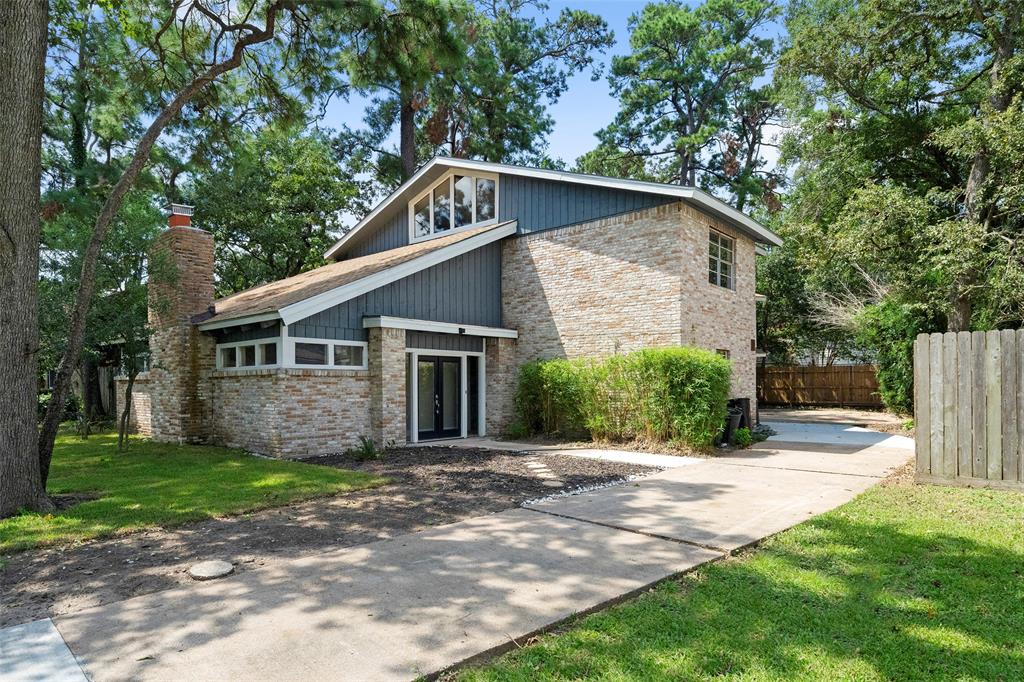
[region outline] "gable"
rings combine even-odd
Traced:
[[[341,258],[365,255],[410,244],[409,202],[447,174],[456,173],[498,175],[498,221],[518,220],[518,234],[524,234],[584,222],[679,201],[722,221],[757,243],[779,245],[783,242],[776,234],[748,216],[700,189],[689,187],[471,160],[435,157],[371,211],[325,253],[326,258]]]

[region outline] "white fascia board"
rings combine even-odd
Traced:
[[[473,250],[516,233],[518,223],[513,220],[498,225],[482,233],[405,262],[377,273],[282,308],[278,311],[284,324],[288,325],[336,305]]]
[[[523,176],[560,182],[634,191],[677,197],[708,209],[725,217],[760,242],[778,246],[783,243],[780,237],[748,216],[702,190],[695,188],[636,180],[611,178],[600,176],[562,171],[524,167],[477,160],[435,157],[379,204],[325,253],[325,258],[330,258],[360,230],[435,166],[485,171],[491,173]]]
[[[497,338],[518,338],[518,331],[513,329],[491,327],[485,326],[450,323],[416,319],[385,316],[363,318],[363,328],[392,328],[417,331],[445,333],[463,335]]]
[[[208,322],[199,324],[198,327],[200,331],[208,331],[225,328],[280,319],[279,312],[272,312],[270,313],[265,313],[221,320],[215,318]]]

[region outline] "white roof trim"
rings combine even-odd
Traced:
[[[445,333],[484,337],[507,338],[518,338],[518,331],[512,329],[473,325],[449,323],[426,320],[385,316],[363,318],[363,328],[392,328],[419,331]]]
[[[199,324],[198,327],[200,331],[208,331],[225,328],[268,321],[280,319],[281,315],[277,312],[271,312],[234,318],[219,320],[216,317],[209,322]]]
[[[481,233],[366,277],[281,308],[279,312],[284,324],[288,325],[363,294],[503,238],[515,234],[518,222],[512,220],[500,224]]]
[[[745,214],[704,191],[697,188],[627,179],[620,179],[570,172],[518,166],[474,160],[445,157],[434,157],[404,183],[395,190],[325,252],[325,258],[331,258],[362,229],[393,202],[401,194],[436,166],[479,170],[494,173],[524,176],[554,181],[644,192],[680,198],[721,214],[748,232],[761,242],[778,246],[783,243],[780,237]],[[498,218],[503,219],[499,212]]]

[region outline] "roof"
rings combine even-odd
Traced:
[[[772,231],[755,220],[699,188],[627,179],[620,179],[586,174],[448,157],[434,157],[405,182],[381,202],[325,252],[325,258],[329,259],[339,254],[344,245],[352,242],[359,233],[396,202],[408,202],[422,185],[439,177],[448,170],[453,168],[531,177],[539,179],[628,190],[677,198],[715,216],[760,244],[781,245],[783,240]]]
[[[281,318],[287,325],[316,312],[470,251],[515,233],[516,221],[505,221],[352,259],[335,262],[295,276],[245,290],[213,302],[214,315],[201,323],[201,328],[210,329],[251,321]]]

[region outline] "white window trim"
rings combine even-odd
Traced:
[[[499,223],[499,198],[500,184],[498,174],[474,171],[469,172],[456,169],[447,172],[437,180],[433,182],[424,190],[415,195],[407,204],[409,244],[417,243],[430,240],[484,226]],[[495,216],[488,220],[471,223],[458,228],[454,227],[439,233],[432,232],[418,237],[415,233],[414,205],[427,196],[430,214],[431,230],[433,230],[433,214],[434,210],[433,193],[438,186],[447,183],[450,206],[450,220],[454,221],[454,179],[455,175],[473,177],[472,207],[474,219],[476,215],[476,179],[488,179],[493,181],[495,185]]]
[[[355,370],[368,370],[368,342],[302,337],[287,337],[286,346],[289,350],[285,367],[300,369],[332,369]],[[327,351],[327,357],[328,363],[321,365],[295,363],[295,347],[296,343],[308,343],[328,346]],[[363,361],[361,365],[334,365],[334,346],[354,346],[363,348],[362,357]]]
[[[220,371],[238,371],[275,368],[280,367],[281,355],[281,346],[279,336],[250,340],[217,344],[215,352],[216,354],[216,369]],[[229,348],[239,348],[246,346],[254,346],[256,355],[257,363],[256,365],[225,367],[222,363],[222,357],[221,350]],[[261,346],[272,344],[276,345],[278,362],[269,364],[262,364],[262,351]],[[236,351],[236,363],[237,361],[237,349]]]
[[[730,282],[730,286],[724,286],[717,282],[709,282],[709,285],[729,291],[736,291],[736,285],[737,270],[736,259],[737,240],[735,237],[709,226],[709,236],[707,241],[708,247],[708,255],[710,259],[710,240],[711,234],[716,234],[721,238],[729,240],[732,244],[731,250],[732,256],[732,260],[728,263],[731,267]],[[720,269],[718,273],[719,281],[721,277]],[[722,262],[720,257],[715,260]]]

